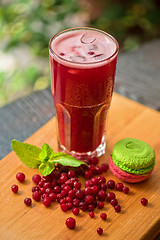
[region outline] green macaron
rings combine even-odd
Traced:
[[[113,162],[121,169],[129,173],[140,175],[141,174],[143,175],[148,173],[154,168],[155,162],[155,153],[152,147],[144,141],[132,138],[126,138],[121,140],[116,143],[113,149],[112,156]]]

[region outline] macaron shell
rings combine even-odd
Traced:
[[[140,174],[144,175],[152,170],[155,164],[155,153],[152,147],[148,144],[143,141],[137,139],[131,138],[126,138],[121,140],[116,143],[113,149],[112,156],[112,158],[115,164],[121,169],[127,172],[139,175]]]
[[[112,173],[117,177],[123,181],[129,182],[132,183],[136,183],[141,182],[148,178],[152,172],[152,170],[148,173],[144,175],[137,175],[129,173],[126,172],[122,170],[114,164],[112,157],[110,157],[109,163],[109,167]]]

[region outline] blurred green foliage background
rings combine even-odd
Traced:
[[[159,0],[90,0],[22,0],[1,0],[0,11],[0,98],[0,106],[1,106],[19,97],[23,96],[32,92],[32,91],[46,88],[50,83],[49,61],[48,54],[48,43],[50,38],[59,31],[70,27],[81,26],[90,26],[101,29],[113,35],[119,41],[121,51],[128,50],[137,49],[141,43],[156,38],[160,36],[160,4]]]

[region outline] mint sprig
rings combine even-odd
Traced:
[[[82,164],[88,165],[87,164],[79,160],[78,160],[72,156],[61,152],[58,153],[53,151],[47,143],[44,143],[44,144],[41,149],[33,145],[27,143],[23,143],[16,140],[12,140],[12,145],[11,143],[12,148],[20,159],[24,164],[31,168],[39,168],[40,173],[45,176],[50,174],[55,168],[56,164],[60,164],[64,166],[78,167]]]

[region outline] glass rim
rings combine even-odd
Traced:
[[[77,27],[73,28],[69,28],[61,31],[57,33],[50,39],[49,44],[49,52],[58,59],[59,59],[63,62],[75,64],[80,66],[81,65],[85,65],[85,66],[89,65],[98,64],[105,62],[114,58],[118,54],[119,50],[119,45],[117,41],[113,36],[102,30],[90,27]],[[65,59],[59,55],[52,49],[51,45],[54,40],[57,37],[62,34],[70,31],[83,30],[89,30],[96,31],[108,36],[109,38],[113,40],[116,46],[116,48],[113,54],[106,58],[102,60],[94,62],[77,62],[71,61],[67,59]]]

